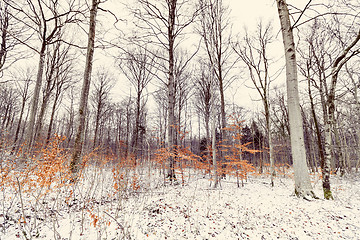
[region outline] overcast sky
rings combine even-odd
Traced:
[[[283,68],[284,63],[283,56],[283,49],[281,35],[279,32],[280,27],[277,13],[277,9],[275,0],[254,0],[250,1],[234,0],[224,0],[224,4],[229,6],[230,14],[230,18],[232,25],[232,32],[234,36],[239,34],[240,38],[245,26],[250,33],[255,29],[257,22],[261,19],[266,23],[271,20],[274,34],[278,39],[273,43],[271,51],[270,51],[276,63],[273,67],[271,75]],[[253,107],[262,109],[261,102],[255,102],[253,101],[259,99],[258,94],[255,90],[252,90],[245,86],[252,86],[252,82],[245,80],[247,79],[246,72],[240,73],[239,71],[239,79],[233,83],[231,88],[229,88],[226,95],[229,102],[235,101],[238,105],[255,110]],[[114,99],[119,100],[125,96],[129,95],[129,85],[124,77],[120,77],[117,86],[114,90],[112,95]],[[273,84],[273,86],[285,87],[284,73],[276,77],[278,78]],[[297,7],[301,8],[306,5],[307,0],[294,0],[288,2],[291,3],[296,4]],[[115,0],[111,0],[111,4],[115,3],[112,7],[115,13],[121,8],[120,3]],[[119,14],[123,13],[121,9]]]

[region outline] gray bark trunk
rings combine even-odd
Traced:
[[[86,59],[86,63],[85,67],[83,85],[81,95],[78,120],[77,131],[75,139],[74,147],[71,164],[70,165],[71,172],[73,173],[73,180],[76,180],[79,167],[81,160],[81,156],[83,144],[83,139],[86,116],[90,84],[91,80],[91,76],[93,59],[94,50],[95,36],[96,16],[99,2],[96,0],[92,0],[92,3],[90,13],[90,19],[88,39],[88,43]]]
[[[306,155],[303,130],[303,125],[300,108],[298,86],[296,57],[295,46],[288,8],[285,0],[277,0],[278,13],[279,15],[285,53],[286,65],[286,73],[287,95],[289,114],[290,130],[291,148],[293,160],[295,185],[295,194],[299,197],[315,197],[311,184],[309,173],[306,161]]]
[[[174,151],[175,135],[175,126],[176,122],[175,117],[175,92],[174,69],[174,50],[175,46],[174,45],[175,37],[174,33],[176,12],[176,0],[172,0],[169,4],[169,23],[168,30],[169,50],[168,48],[169,57],[168,61],[169,65],[168,88],[168,148],[171,155]],[[168,169],[167,176],[170,180],[172,182],[176,180],[175,169],[174,170],[175,164],[174,156],[170,156],[168,160]]]

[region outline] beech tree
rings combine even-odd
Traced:
[[[296,55],[293,31],[290,20],[289,11],[285,0],[277,0],[277,6],[283,40],[284,49],[285,53],[286,71],[287,99],[289,115],[291,147],[294,169],[295,189],[295,193],[298,197],[311,198],[316,197],[313,191],[306,160],[306,154],[304,140],[303,125],[300,107],[298,85]]]
[[[331,74],[331,83],[326,103],[328,117],[325,123],[325,158],[324,171],[330,172],[330,163],[331,159],[330,148],[332,140],[331,133],[331,129],[335,127],[335,94],[336,86],[338,78],[338,75],[343,66],[354,56],[360,53],[360,48],[353,50],[353,49],[360,40],[360,29],[355,38],[343,51],[335,60],[332,65]],[[323,186],[324,194],[325,199],[333,199],[329,184],[328,186]],[[343,166],[343,158],[341,163]],[[341,167],[344,169],[344,166]]]

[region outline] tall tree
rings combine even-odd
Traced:
[[[295,46],[293,34],[293,29],[291,25],[288,7],[285,0],[277,0],[277,6],[283,40],[285,54],[286,70],[287,100],[289,113],[290,131],[291,146],[294,169],[295,189],[295,193],[298,197],[311,198],[315,197],[310,180],[310,178],[306,160],[306,154],[304,140],[303,125],[300,107],[298,87],[297,68]]]
[[[131,143],[131,151],[137,155],[138,155],[140,129],[145,129],[141,122],[141,114],[144,108],[143,100],[144,92],[153,77],[157,73],[154,64],[155,56],[149,53],[146,48],[143,49],[138,47],[137,49],[131,50],[126,52],[124,58],[121,58],[121,61],[119,65],[122,71],[125,75],[135,90],[135,100],[136,104],[135,111],[135,123],[133,131],[133,135]]]
[[[91,97],[91,102],[92,102],[95,113],[95,120],[94,124],[95,126],[94,135],[93,148],[97,147],[99,145],[101,137],[100,139],[99,135],[100,129],[100,124],[104,118],[106,113],[106,105],[108,104],[110,91],[113,86],[113,80],[108,72],[102,71],[99,70],[96,75],[96,78],[93,84],[94,87],[92,96]]]
[[[191,9],[192,6],[188,0],[162,0],[158,1],[152,0],[137,0],[138,7],[132,10],[138,21],[136,24],[145,36],[136,37],[137,39],[137,44],[141,46],[147,46],[149,42],[156,48],[160,49],[165,55],[156,54],[159,58],[159,62],[165,63],[164,67],[160,67],[166,77],[167,98],[168,102],[167,130],[167,145],[170,152],[174,153],[174,146],[176,139],[175,96],[175,61],[176,49],[180,42],[180,37],[186,27],[190,25],[194,20],[198,12]],[[176,179],[175,170],[175,161],[172,153],[168,160],[168,171],[167,176],[172,183]]]
[[[212,112],[211,113],[213,100],[215,93],[213,90],[212,86],[214,82],[214,75],[211,66],[202,61],[199,63],[200,67],[199,76],[196,76],[195,85],[196,97],[195,102],[195,106],[204,119],[205,130],[206,134],[206,147],[210,146],[210,120]]]
[[[89,94],[90,87],[93,62],[95,39],[96,17],[100,0],[92,0],[90,7],[90,17],[88,37],[88,43],[87,50],[85,67],[83,79],[83,84],[81,94],[78,116],[77,127],[74,145],[72,156],[72,159],[70,164],[70,168],[74,176],[72,177],[76,180],[79,167],[81,160],[81,156],[84,138],[85,123]]]
[[[270,61],[267,50],[273,39],[271,23],[264,25],[261,20],[257,25],[257,30],[252,36],[246,31],[243,39],[244,40],[234,46],[234,50],[245,64],[248,70],[249,75],[252,82],[260,96],[263,104],[264,110],[265,120],[269,150],[271,185],[274,186],[274,178],[275,174],[274,161],[274,149],[272,141],[271,130],[270,101],[269,97],[270,89],[270,82],[271,82],[269,70]]]
[[[230,44],[231,40],[231,24],[228,16],[229,12],[228,7],[224,5],[223,0],[199,0],[200,9],[202,10],[200,24],[198,31],[201,36],[204,43],[207,56],[216,78],[220,97],[221,113],[221,119],[222,135],[225,133],[226,123],[225,94],[225,90],[230,84],[233,79],[228,74],[236,62],[232,59],[233,51]],[[221,137],[225,140],[225,135]]]
[[[17,78],[16,85],[20,96],[21,102],[20,114],[18,118],[18,122],[15,134],[14,141],[14,145],[12,150],[14,153],[19,146],[19,144],[18,143],[22,141],[19,138],[19,136],[21,128],[22,121],[26,103],[29,98],[30,94],[30,90],[31,80],[33,74],[30,68],[28,68],[24,71],[19,70],[19,76],[15,77]]]
[[[331,82],[329,92],[327,96],[326,106],[327,108],[327,120],[325,123],[325,162],[323,171],[330,175],[330,168],[331,154],[330,152],[332,139],[331,134],[331,128],[336,132],[335,115],[335,92],[339,73],[343,66],[354,56],[360,53],[360,48],[355,48],[356,44],[360,41],[360,29],[355,38],[343,51],[335,60],[332,65],[331,72]],[[330,187],[330,183],[323,182],[323,187],[324,195],[325,199],[333,199]],[[344,172],[344,162],[342,158],[340,161],[341,166]]]

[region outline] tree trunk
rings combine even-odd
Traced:
[[[271,182],[271,186],[274,186],[274,178],[276,174],[275,172],[274,153],[274,149],[272,141],[271,132],[271,121],[270,117],[269,104],[266,98],[264,101],[265,114],[266,122],[266,127],[268,140],[269,150],[270,169]]]
[[[212,118],[213,116],[212,125],[212,150],[213,158],[214,176],[214,188],[217,188],[218,186],[218,181],[219,183],[218,177],[219,173],[218,175],[217,155],[216,150],[216,121],[215,110],[213,107],[213,111]]]
[[[329,182],[330,174],[331,151],[332,141],[331,137],[332,127],[335,131],[335,93],[337,81],[338,74],[342,67],[353,55],[347,56],[352,47],[354,47],[360,39],[360,30],[358,34],[352,43],[346,48],[344,50],[340,56],[336,58],[332,66],[331,79],[331,84],[326,104],[327,109],[327,118],[325,124],[326,143],[325,146],[326,158],[324,167],[325,175],[325,180],[323,177],[323,187],[324,195],[325,199],[333,199],[333,197],[330,188],[330,180]]]
[[[169,156],[168,163],[168,169],[167,176],[170,180],[172,182],[176,180],[175,169],[174,170],[175,164],[175,160],[173,156],[171,156],[174,152],[175,134],[175,127],[176,122],[175,117],[175,92],[174,69],[174,55],[175,31],[174,26],[175,28],[176,14],[176,0],[171,0],[169,4],[169,23],[168,30],[169,50],[168,48],[169,57],[168,61],[169,65],[168,88],[168,149],[170,153],[170,158]]]
[[[20,131],[22,120],[23,115],[26,102],[26,99],[23,99],[22,103],[21,108],[19,119],[16,130],[15,134],[14,143],[13,143],[14,145],[12,151],[13,154],[16,151],[17,147],[18,139]]]
[[[40,93],[44,68],[45,61],[45,57],[46,43],[44,42],[43,41],[42,46],[40,53],[38,69],[35,87],[30,110],[30,117],[27,128],[26,137],[26,145],[24,154],[29,154],[32,150],[34,138],[34,135],[36,135],[36,131],[34,134],[34,131],[36,115]]]
[[[95,36],[96,16],[99,2],[96,0],[92,0],[92,4],[90,12],[90,22],[89,27],[88,42],[86,59],[86,63],[85,67],[83,85],[81,95],[79,110],[79,116],[76,136],[75,139],[74,147],[71,164],[70,165],[71,172],[73,173],[73,180],[75,181],[77,177],[77,174],[81,160],[81,156],[83,144],[83,139],[85,123],[85,120],[87,108],[89,92],[91,77],[93,58],[94,50]]]
[[[312,117],[313,117],[315,129],[316,131],[316,137],[319,154],[320,158],[320,162],[321,168],[323,168],[325,160],[325,157],[323,144],[321,138],[321,133],[319,125],[317,116],[315,111],[315,107],[311,90],[310,83],[310,79],[308,79],[308,90],[310,101]]]
[[[288,8],[285,0],[277,0],[278,13],[279,15],[284,47],[285,52],[286,66],[287,101],[288,103],[290,130],[291,147],[293,160],[295,185],[295,194],[299,197],[315,197],[311,184],[309,173],[306,161],[306,155],[303,130],[303,125],[300,108],[298,86],[296,57],[295,46]]]
[[[95,149],[97,145],[97,140],[98,140],[97,138],[99,130],[99,126],[101,110],[101,104],[102,106],[101,100],[100,100],[97,105],[96,119],[95,122],[94,138],[93,145],[93,149]]]
[[[54,119],[57,103],[59,96],[60,93],[57,92],[55,96],[54,103],[53,103],[51,115],[49,124],[48,128],[46,142],[46,144],[47,146],[51,137],[51,135]]]

